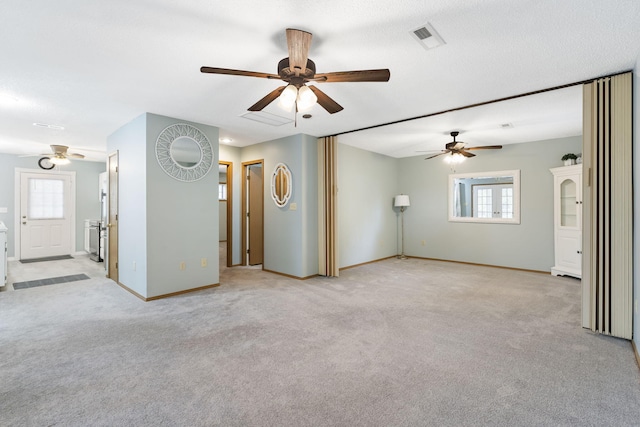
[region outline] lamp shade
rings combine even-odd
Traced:
[[[297,103],[298,111],[304,111],[310,109],[317,101],[317,97],[313,91],[309,87],[302,85],[298,90],[298,94]]]
[[[296,102],[298,94],[298,89],[293,85],[289,84],[283,91],[279,97],[279,101],[278,105],[286,111],[290,111]]]
[[[64,157],[56,155],[50,158],[50,162],[55,165],[65,165],[70,163],[70,161],[65,157]]]
[[[408,195],[404,195],[403,194],[395,196],[395,201],[394,206],[397,207],[405,207],[410,206],[410,200]]]

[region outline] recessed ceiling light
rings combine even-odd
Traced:
[[[228,144],[234,141],[233,140],[233,139],[226,137],[222,138],[221,139],[220,137],[219,142],[223,143]]]
[[[64,130],[64,127],[62,126],[50,124],[43,123],[39,123],[35,122],[37,123],[33,123],[34,126],[46,128],[54,130]]]

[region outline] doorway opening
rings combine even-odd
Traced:
[[[243,170],[242,174],[243,178],[242,201],[242,265],[259,265],[263,264],[263,230],[264,188],[263,159],[242,163]]]
[[[224,253],[227,257],[219,256],[222,261],[219,266],[225,265],[230,268],[233,264],[232,253],[233,255],[233,212],[233,188],[232,184],[233,178],[233,162],[219,161],[219,204],[220,208],[219,217],[219,236],[220,246],[226,246]],[[222,245],[223,241],[226,244]]]

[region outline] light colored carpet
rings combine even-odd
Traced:
[[[392,259],[344,271],[339,279],[321,278],[299,281],[253,269],[239,268],[223,269],[219,288],[145,303],[103,278],[0,294],[0,426],[216,426],[323,426],[636,425],[640,422],[640,377],[629,341],[591,334],[580,327],[580,281],[531,273],[411,259]]]

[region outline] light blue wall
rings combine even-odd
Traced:
[[[549,168],[561,166],[560,156],[568,152],[581,153],[581,137],[568,138],[509,145],[498,151],[484,152],[456,167],[455,173],[465,173],[517,169],[521,170],[521,224],[486,224],[449,222],[447,210],[448,174],[453,173],[449,166],[439,159],[424,160],[424,156],[399,159],[399,187],[411,197],[411,205],[405,213],[405,253],[414,256],[476,263],[517,268],[547,271],[554,265],[553,178]]]
[[[106,170],[105,163],[77,160],[73,160],[70,164],[56,167],[61,171],[76,171],[76,218],[75,231],[76,235],[74,252],[84,252],[84,219],[100,219],[99,182],[99,174]],[[14,154],[0,154],[0,207],[7,208],[7,213],[0,213],[0,219],[8,228],[8,257],[15,257],[15,203],[14,199],[15,181],[15,168],[33,169],[39,171],[43,171],[38,166],[38,161],[41,156],[27,157],[20,157]]]
[[[147,215],[146,174],[146,115],[143,114],[122,127],[107,138],[107,153],[111,154],[117,151],[119,155],[118,190],[119,211],[118,226],[118,281],[140,295],[147,297],[147,236],[146,219]]]
[[[293,136],[266,142],[246,147],[241,150],[241,162],[264,159],[264,269],[297,277],[307,277],[318,273],[317,202],[317,138],[299,134]],[[277,207],[270,196],[270,180],[272,172],[278,163],[285,163],[291,171],[293,183],[291,199],[285,207]],[[291,203],[296,203],[297,210],[291,210]]]
[[[146,224],[147,246],[147,298],[196,288],[219,283],[219,246],[218,225],[219,221],[218,184],[218,128],[148,113],[146,125],[146,177],[147,199]],[[167,175],[159,165],[155,153],[155,144],[158,137],[165,128],[176,123],[184,123],[192,125],[205,134],[211,143],[214,155],[212,168],[204,178],[191,182],[181,182]],[[185,262],[187,268],[182,272],[179,267],[181,262]],[[207,261],[206,267],[201,267],[201,261],[205,257]]]
[[[338,144],[338,216],[339,266],[342,268],[392,256],[399,253],[397,240],[399,219],[398,211],[393,208],[394,195],[409,191],[399,185],[398,176],[401,172],[398,168],[398,159],[370,152],[342,144]]]
[[[144,297],[152,297],[219,283],[218,240],[218,175],[217,171],[218,151],[218,128],[147,113],[146,112],[108,137],[108,152],[119,151],[119,245],[119,282]],[[155,152],[155,143],[158,136],[166,127],[176,123],[188,123],[200,129],[210,140],[215,156],[212,169],[203,179],[193,182],[180,182],[168,176],[157,163]],[[201,267],[201,258],[207,258],[207,267]],[[181,262],[186,263],[186,270],[180,270]]]
[[[233,147],[223,144],[219,146],[220,154],[220,161],[231,162],[233,167],[232,196],[232,231],[233,235],[231,240],[232,244],[232,265],[239,265],[241,262],[241,231],[240,227],[242,180],[241,179],[242,168],[241,161],[241,148]]]

